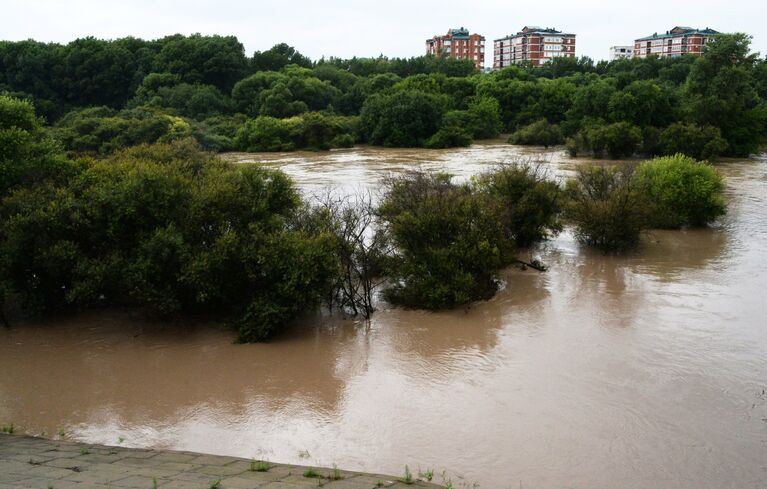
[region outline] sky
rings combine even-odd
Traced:
[[[492,66],[492,40],[517,32],[525,25],[550,27],[577,34],[576,54],[599,60],[608,58],[608,48],[613,45],[632,44],[633,39],[668,30],[678,25],[715,29],[724,32],[746,32],[753,36],[752,50],[767,54],[767,0],[643,0],[639,1],[569,0],[545,0],[538,2],[499,0],[454,1],[392,0],[365,1],[361,0],[215,0],[129,0],[0,0],[0,39],[11,40],[35,39],[40,41],[65,43],[79,37],[92,36],[109,39],[130,36],[152,39],[176,33],[235,35],[244,45],[248,55],[281,42],[289,44],[314,60],[328,55],[345,58],[374,56],[405,57],[422,55],[425,51],[425,40],[437,34],[442,35],[450,28],[465,27],[488,38],[485,65]]]

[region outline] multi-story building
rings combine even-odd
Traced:
[[[469,30],[462,27],[459,29],[450,29],[446,35],[442,36],[435,36],[431,39],[426,40],[426,48],[427,54],[439,56],[443,55],[460,59],[471,59],[479,70],[484,67],[485,45],[485,37],[478,34],[470,34]]]
[[[633,53],[634,49],[633,46],[611,46],[610,49],[609,60],[614,60],[633,57]]]
[[[575,51],[576,35],[561,32],[551,28],[543,28],[531,26],[525,26],[521,31],[514,35],[510,35],[494,41],[494,56],[493,69],[500,69],[515,64],[529,62],[534,66],[538,66],[558,57],[575,57]]]
[[[720,33],[710,28],[700,29],[695,29],[690,27],[678,26],[661,34],[656,33],[652,35],[635,40],[634,49],[634,57],[638,57],[642,58],[653,55],[661,57],[676,57],[689,54],[694,55],[701,55],[704,47],[710,38]]]

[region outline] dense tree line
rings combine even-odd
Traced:
[[[165,141],[192,136],[207,150],[328,148],[362,142],[379,145],[441,147],[469,145],[476,138],[492,138],[503,132],[512,133],[512,144],[566,144],[572,154],[584,153],[615,158],[637,154],[652,155],[684,153],[697,158],[714,158],[720,155],[743,156],[758,150],[767,132],[767,62],[749,51],[750,38],[742,34],[716,36],[702,57],[627,59],[594,64],[589,58],[558,58],[542,67],[514,66],[488,74],[479,73],[470,61],[427,56],[407,59],[369,58],[311,60],[284,43],[249,57],[236,37],[176,35],[149,41],[132,38],[109,40],[82,38],[65,45],[32,41],[0,42],[0,93],[31,99],[69,151],[104,155],[133,144]],[[303,126],[328,137],[318,144],[316,135],[296,133]],[[312,123],[296,124],[295,117]]]

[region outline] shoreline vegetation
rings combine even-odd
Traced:
[[[324,150],[364,143],[381,146],[441,148],[467,146],[473,141],[509,133],[512,144],[565,145],[572,155],[587,154],[598,158],[649,157],[682,153],[697,159],[713,160],[720,156],[745,157],[760,150],[767,126],[767,60],[750,51],[750,37],[744,33],[715,35],[701,57],[627,59],[595,63],[590,58],[558,58],[543,66],[517,65],[489,73],[480,73],[471,61],[429,56],[406,59],[366,58],[310,60],[285,43],[248,57],[241,43],[233,36],[174,35],[151,41],[133,38],[110,40],[83,38],[65,45],[26,41],[0,41],[0,93],[32,101],[49,130],[71,155],[89,155],[103,159],[117,150],[141,144],[163,143],[191,137],[208,151],[259,151]]]
[[[0,185],[0,297],[31,316],[109,306],[134,307],[151,311],[159,318],[199,315],[228,323],[243,342],[267,340],[304,311],[322,307],[369,319],[378,289],[393,304],[411,308],[447,309],[492,297],[498,288],[498,272],[516,261],[515,249],[531,246],[560,231],[565,223],[575,227],[578,239],[605,252],[619,252],[636,246],[641,232],[652,227],[675,228],[706,225],[725,212],[722,178],[711,165],[680,154],[636,163],[583,167],[563,186],[549,177],[541,163],[521,162],[499,165],[460,185],[445,173],[410,172],[384,181],[380,203],[369,194],[302,196],[286,174],[256,165],[237,165],[202,150],[194,139],[135,146],[98,159],[88,156],[69,157],[42,125],[30,102],[0,95],[0,137],[3,149]]]
[[[248,59],[236,37],[174,36],[155,41],[79,39],[65,46],[31,41],[0,43],[0,310],[10,304],[31,316],[109,306],[141,307],[164,319],[194,314],[227,322],[244,342],[267,340],[303,311],[322,307],[369,319],[379,290],[393,305],[434,310],[453,308],[495,295],[499,271],[515,262],[515,249],[531,246],[572,225],[580,242],[611,254],[635,247],[643,230],[707,225],[725,212],[722,177],[705,160],[721,156],[748,156],[763,144],[767,125],[767,63],[749,52],[749,36],[738,34],[716,36],[702,57],[632,59],[596,64],[587,59],[560,58],[543,67],[517,66],[488,74],[478,73],[471,62],[445,58],[310,60],[283,43]],[[384,181],[380,203],[367,195],[302,197],[287,174],[255,165],[235,165],[214,155],[222,150],[277,151],[347,147],[362,142],[380,146],[443,148],[469,145],[476,138],[492,138],[510,130],[513,144],[566,145],[570,154],[633,158],[617,166],[583,166],[562,186],[533,161],[499,165],[460,185],[447,174],[414,172]]]

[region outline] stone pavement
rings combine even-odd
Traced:
[[[140,449],[85,444],[62,440],[51,440],[20,435],[0,434],[0,489],[38,488],[43,489],[121,489],[125,488],[146,489],[160,488],[167,489],[294,489],[322,487],[330,489],[373,489],[381,487],[401,489],[415,487],[436,489],[440,486],[420,481],[407,485],[396,477],[280,464],[268,464],[268,471],[257,471],[260,467],[252,460],[187,452]],[[319,477],[307,477],[316,473]]]

